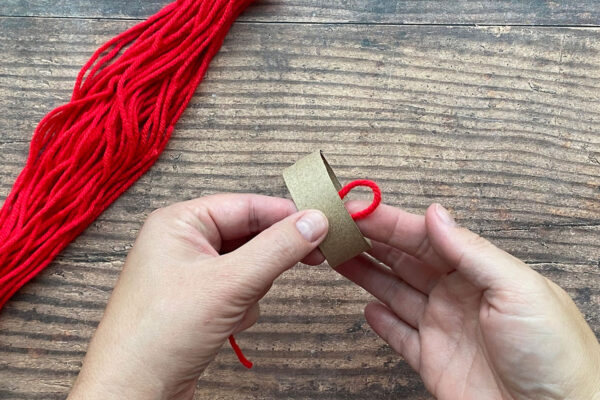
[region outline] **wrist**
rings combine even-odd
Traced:
[[[69,397],[70,400],[83,399],[88,400],[99,399],[108,400],[117,399],[140,400],[144,399],[159,400],[189,400],[193,398],[197,380],[211,360],[211,357],[199,357],[193,360],[183,360],[171,351],[167,351],[169,345],[158,346],[145,340],[144,335],[125,334],[116,328],[104,326],[98,330],[90,345],[80,373]]]
[[[187,382],[182,382],[175,384],[170,384],[155,377],[143,370],[135,374],[127,374],[121,369],[112,369],[115,373],[106,373],[106,369],[101,370],[89,369],[84,366],[67,400],[93,400],[97,399],[108,400],[126,399],[131,400],[193,400],[197,378]]]

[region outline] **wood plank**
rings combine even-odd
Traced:
[[[450,2],[443,0],[418,1],[414,0],[330,0],[325,2],[318,0],[296,0],[292,2],[280,0],[262,0],[256,2],[240,19],[244,21],[263,22],[375,23],[388,24],[468,24],[493,25],[600,25],[600,8],[595,0],[539,1],[529,1],[459,0]],[[101,1],[73,0],[4,0],[0,6],[0,16],[81,17],[143,19],[159,10],[169,0],[105,0]]]
[[[600,106],[598,91],[600,36],[599,29],[367,26],[342,25],[240,24],[234,28],[159,163],[108,210],[39,277],[20,292],[0,314],[0,399],[63,398],[78,370],[86,348],[127,253],[146,215],[153,209],[180,200],[221,191],[249,191],[286,197],[280,171],[294,159],[320,146],[343,181],[365,176],[381,183],[386,202],[420,213],[431,201],[440,201],[452,208],[461,223],[485,235],[567,289],[598,335],[600,331],[600,218],[600,138]],[[296,267],[279,280],[262,304],[263,318],[258,325],[238,338],[258,368],[245,373],[227,347],[200,382],[198,398],[247,398],[344,399],[401,397],[414,400],[429,398],[418,377],[370,331],[360,313],[369,296],[325,267]],[[26,158],[27,143],[35,124],[47,110],[66,101],[78,67],[100,43],[130,25],[131,21],[0,18],[0,167],[0,198],[4,197]]]
[[[180,199],[222,190],[254,191],[284,195],[279,173],[291,160],[314,149],[316,142],[327,152],[343,181],[367,175],[380,181],[391,202],[419,211],[427,201],[438,200],[450,205],[462,219],[479,229],[514,229],[551,224],[597,225],[599,185],[598,93],[597,89],[598,30],[512,28],[423,28],[319,26],[309,30],[287,25],[237,26],[179,127],[162,163],[151,171],[149,185],[139,185],[143,199],[150,190],[152,207],[172,201],[175,186]],[[40,20],[28,27],[14,19],[4,19],[0,49],[4,55],[0,68],[2,118],[3,146],[25,149],[28,134],[46,111],[66,100],[78,68],[101,41],[129,25],[125,22],[64,21],[58,34],[46,34],[50,21]],[[8,176],[0,183],[7,189],[26,154],[22,151],[3,152],[2,173]],[[296,42],[284,44],[291,36]]]

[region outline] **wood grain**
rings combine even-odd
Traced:
[[[534,1],[456,0],[451,2],[444,0],[324,0],[259,0],[241,17],[241,21],[254,22],[297,22],[383,24],[464,24],[497,25],[600,25],[600,11],[595,0],[566,0],[560,1],[538,0]],[[91,1],[55,0],[3,0],[0,10],[0,16],[85,17],[118,19],[143,19],[159,10],[168,1],[162,0],[113,0]]]
[[[342,181],[364,177],[381,183],[386,202],[419,213],[435,200],[453,209],[461,223],[485,235],[567,289],[594,329],[600,335],[600,101],[600,29],[568,28],[247,23],[235,26],[159,162],[0,313],[0,399],[63,399],[78,372],[83,355],[128,251],[146,215],[154,209],[176,201],[223,191],[287,196],[280,171],[302,155],[321,147]],[[243,370],[227,347],[199,384],[198,398],[299,399],[429,399],[417,375],[370,331],[361,313],[368,296],[324,266],[295,268],[280,279],[262,303],[263,316],[260,323],[238,339],[258,367],[249,373]],[[4,199],[24,161],[31,132],[44,113],[67,100],[78,68],[103,41],[131,25],[132,21],[77,18],[7,18],[0,18],[0,197]],[[65,16],[79,15],[78,7],[93,16],[130,17],[126,8],[137,2],[72,2],[73,7],[61,6]],[[386,22],[348,6],[347,15],[375,22]],[[1,13],[18,15],[19,2],[8,1]],[[292,9],[283,14],[294,20]]]

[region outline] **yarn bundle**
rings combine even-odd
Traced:
[[[152,166],[164,149],[175,127],[235,19],[254,0],[180,0],[168,5],[152,17],[112,39],[96,51],[78,75],[70,102],[51,111],[38,125],[33,136],[27,161],[0,211],[0,309],[14,293],[43,269],[115,200]]]
[[[170,139],[175,126],[202,80],[212,59],[219,50],[230,27],[237,17],[254,0],[179,0],[168,5],[152,17],[117,36],[98,49],[78,74],[70,102],[51,111],[38,125],[32,138],[27,162],[0,210],[0,308],[25,284],[40,272],[114,201],[154,164]],[[249,366],[238,346],[234,350],[244,365]]]

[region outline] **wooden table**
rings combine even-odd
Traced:
[[[564,287],[573,297],[598,335],[600,328],[600,7],[595,0],[535,1],[446,0],[417,1],[369,0],[262,0],[236,23],[159,163],[0,312],[0,399],[63,399],[78,372],[86,347],[137,232],[149,211],[173,202],[218,192],[253,192],[286,197],[280,171],[295,159],[318,148],[323,149],[343,182],[364,176],[381,183],[386,202],[421,214],[432,201],[442,202],[454,211],[461,223],[494,241]],[[264,313],[259,324],[237,338],[257,367],[248,373],[226,346],[199,384],[198,398],[221,399],[429,399],[419,377],[368,328],[361,311],[369,296],[325,267],[298,267],[281,278],[261,304]],[[26,157],[28,142],[35,125],[46,112],[67,101],[77,71],[99,44],[161,8],[163,0],[3,0],[0,8],[0,197],[5,198]]]

